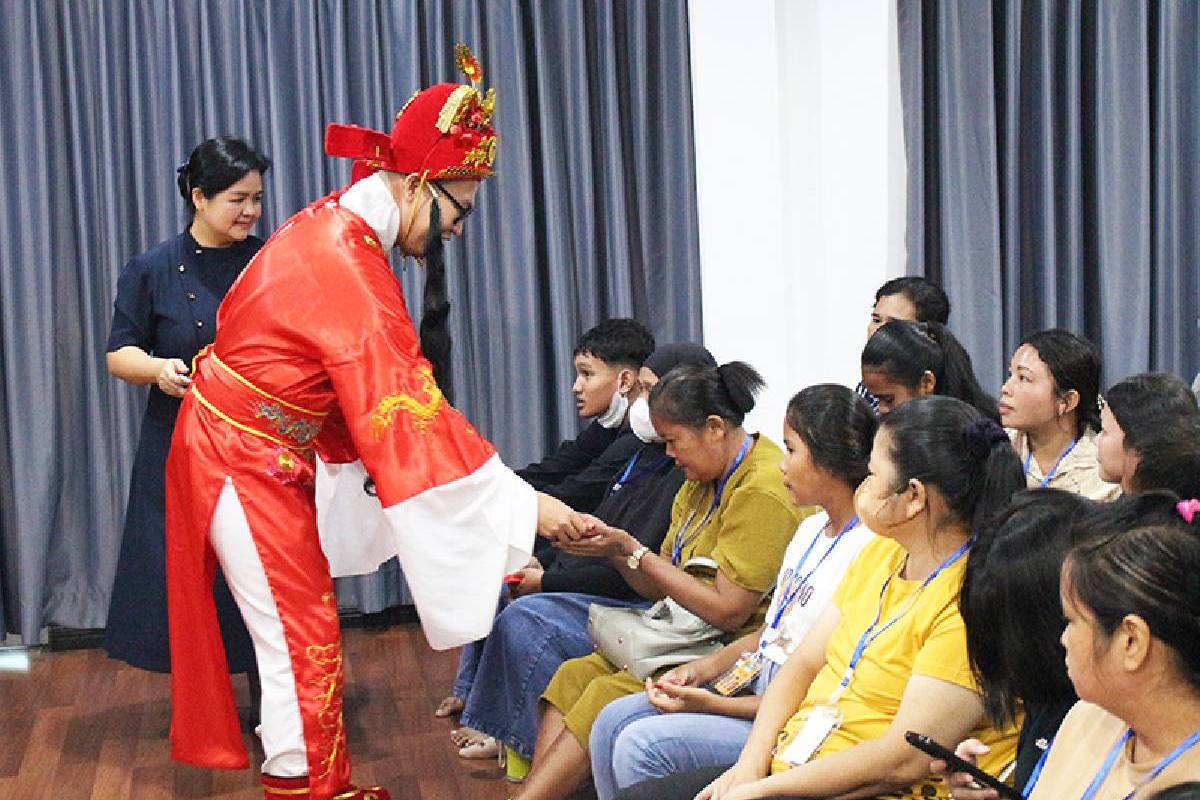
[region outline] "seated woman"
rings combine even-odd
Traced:
[[[715,369],[686,367],[671,371],[650,393],[652,422],[687,479],[672,512],[672,529],[659,553],[651,552],[623,530],[597,525],[596,536],[562,548],[568,551],[609,557],[644,597],[668,598],[707,623],[737,638],[759,625],[767,604],[765,597],[801,515],[784,486],[779,467],[782,451],[764,436],[748,434],[741,425],[763,381],[751,366],[735,361]],[[568,661],[560,667],[544,693],[545,704],[534,753],[534,764],[521,798],[564,798],[587,778],[590,763],[586,749],[592,723],[607,702],[643,690],[643,681],[597,654]],[[716,567],[688,566],[699,561]]]
[[[589,746],[594,784],[599,800],[611,800],[618,789],[646,780],[735,760],[749,732],[762,692],[823,610],[853,558],[873,536],[854,512],[854,491],[864,478],[877,422],[868,403],[846,387],[828,384],[805,388],[789,402],[782,432],[787,453],[781,464],[784,480],[796,504],[820,506],[823,511],[803,520],[786,552],[764,626],[713,654],[669,671],[644,691],[607,704],[592,729]],[[732,697],[735,684],[752,682],[753,694]],[[720,694],[699,687],[723,676]]]
[[[1197,402],[1189,387],[1178,377],[1165,373],[1146,373],[1127,378],[1112,386],[1105,396],[1106,403],[1099,413],[1100,429],[1095,439],[1100,479],[1117,484],[1125,494],[1157,488],[1176,488],[1162,485],[1137,485],[1136,476],[1144,453],[1154,458],[1164,442],[1169,445],[1173,438],[1161,442],[1163,428],[1184,418],[1198,416]],[[1197,496],[1195,491],[1176,491],[1182,496]],[[1152,447],[1147,447],[1150,439],[1161,439]],[[1187,475],[1188,480],[1199,481],[1200,476]]]
[[[460,727],[451,735],[465,758],[496,756],[501,742],[526,759],[531,757],[537,729],[537,699],[562,661],[589,653],[593,648],[587,632],[588,607],[596,602],[611,605],[644,605],[646,601],[631,588],[619,570],[603,558],[585,558],[555,551],[543,570],[533,566],[522,571],[522,582],[515,587],[519,599],[503,605],[487,638],[465,647],[452,693],[465,701]],[[629,410],[630,423],[641,440],[651,440],[620,473],[597,509],[597,518],[630,529],[643,546],[658,548],[666,534],[674,499],[684,477],[673,464],[649,420],[645,395],[661,376],[681,365],[717,366],[711,354],[700,345],[681,343],[662,346],[654,351],[638,373],[642,395]]]
[[[955,397],[975,407],[985,417],[999,421],[996,400],[983,390],[974,373],[970,356],[947,328],[937,322],[921,323],[896,319],[881,326],[869,340],[862,353],[861,362],[862,383],[877,401],[876,411],[884,415],[900,404],[915,398],[934,394]]]
[[[1089,540],[1111,536],[1140,525],[1178,522],[1175,496],[1162,492],[1120,498],[1110,503],[1096,503],[1066,491],[1050,489],[1021,491],[993,523],[969,562],[960,601],[972,666],[984,691],[984,705],[997,725],[1015,721],[1024,713],[1012,785],[1019,788],[1031,786],[1030,780],[1066,714],[1079,701],[1064,664],[1059,586],[1062,566],[1071,547]],[[953,795],[960,800],[979,800],[997,797],[995,793],[956,788]],[[958,747],[959,755],[969,759],[987,751],[979,742],[969,740]]]
[[[1096,800],[1148,795],[1183,781],[1200,779],[1200,632],[1200,588],[1195,581],[1200,569],[1200,541],[1195,520],[1200,501],[1179,502],[1180,517],[1165,523],[1142,525],[1080,543],[1068,555],[1061,574],[1060,594],[1067,625],[1061,637],[1066,653],[1067,671],[1080,699],[1064,719],[1030,795],[1030,800],[1056,800],[1081,797]],[[955,775],[955,797],[967,797],[964,780]]]
[[[999,407],[1002,424],[1009,429],[1019,456],[1023,462],[1029,488],[1061,488],[1098,501],[1112,500],[1121,492],[1118,486],[1105,482],[1099,475],[1095,439],[1100,426],[1098,396],[1100,373],[1100,358],[1094,344],[1062,328],[1035,332],[1025,338],[1011,359],[1009,377],[1001,389]]]
[[[971,729],[993,749],[983,766],[993,772],[1013,758],[1017,731],[990,727],[969,663],[964,630],[956,602],[974,537],[1024,483],[1020,464],[1003,430],[962,401],[941,396],[913,400],[883,417],[874,443],[867,477],[856,493],[856,509],[863,521],[878,536],[858,555],[821,617],[766,690],[746,744],[733,767],[702,770],[640,784],[620,792],[618,798],[723,798],[881,796],[915,799],[946,796],[944,782],[929,775],[929,759],[905,742],[904,732],[915,729],[943,742],[954,742]]]
[[[661,377],[682,364],[717,366],[716,361],[702,345],[678,343],[657,348],[647,359],[639,372],[637,397],[627,413],[631,433],[639,440],[640,446],[615,474],[595,512],[597,518],[612,526],[634,528],[638,539],[653,550],[660,547],[669,525],[674,497],[683,484],[683,473],[676,468],[650,418],[648,394]],[[552,547],[542,564],[521,571],[522,582],[513,586],[513,595],[520,596],[540,592],[577,592],[626,599],[639,597],[608,559],[570,554]],[[666,478],[655,482],[655,477]]]

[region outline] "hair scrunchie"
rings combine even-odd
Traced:
[[[191,185],[190,176],[188,172],[190,164],[190,158],[177,167],[176,172],[177,176],[176,183],[180,196],[185,200],[191,202]]]
[[[1009,437],[1002,427],[992,419],[980,419],[967,424],[963,430],[963,438],[965,446],[972,457],[978,461],[985,461],[995,445],[1009,442]]]
[[[1176,504],[1176,509],[1180,516],[1186,523],[1191,524],[1200,510],[1200,499],[1194,498],[1180,501]]]

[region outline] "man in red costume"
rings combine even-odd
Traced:
[[[422,350],[386,254],[394,247],[420,257],[461,231],[482,179],[491,176],[497,142],[491,122],[495,93],[479,91],[480,68],[462,45],[455,52],[472,85],[440,84],[419,92],[397,114],[391,136],[352,126],[329,126],[327,153],[356,158],[354,185],[317,201],[285,222],[249,265],[219,307],[217,340],[200,354],[179,417],[167,466],[167,556],[173,703],[172,756],[206,767],[247,768],[211,592],[215,565],[219,562],[254,640],[262,683],[263,784],[266,798],[388,800],[387,791],[352,786],[342,713],[343,661],[330,567],[318,536],[314,496],[315,457],[335,466],[361,460],[358,475],[371,475],[387,531],[386,546],[365,543],[367,567],[390,555],[398,555],[432,646],[446,648],[481,638],[490,626],[503,574],[527,564],[535,530],[550,536],[579,536],[587,523],[556,500],[536,493],[500,461],[494,450],[446,400]],[[343,537],[338,548],[353,561],[357,543]]]

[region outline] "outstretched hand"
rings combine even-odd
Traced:
[[[587,535],[591,531],[592,523],[588,520],[593,519],[575,511],[560,500],[544,493],[537,492],[537,526],[539,534],[557,542],[574,540]]]

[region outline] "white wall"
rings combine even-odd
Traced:
[[[883,0],[691,0],[690,25],[705,342],[720,362],[742,359],[758,367],[770,385],[747,425],[778,439],[787,399],[805,385],[828,381],[854,385],[873,291],[888,277],[903,273],[904,167],[900,127],[894,2]]]

